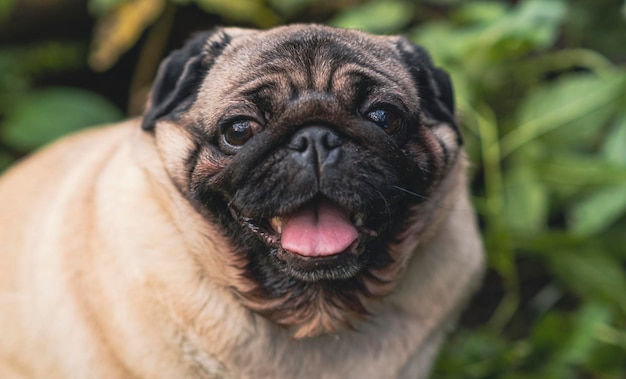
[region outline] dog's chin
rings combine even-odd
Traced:
[[[316,282],[324,280],[336,280],[349,279],[357,275],[366,265],[366,259],[362,248],[355,242],[354,246],[343,252],[326,257],[305,257],[293,252],[280,248],[273,250],[270,256],[270,261],[282,271],[299,280],[306,282]]]
[[[267,247],[268,262],[281,272],[295,279],[305,282],[315,282],[327,280],[343,280],[352,278],[359,274],[367,264],[368,258],[364,253],[367,242],[376,237],[379,232],[366,225],[366,217],[364,213],[351,212],[349,208],[327,199],[317,197],[302,203],[283,207],[289,211],[276,212],[272,217],[256,217],[244,216],[244,212],[231,207],[231,214],[241,227],[253,233]]]

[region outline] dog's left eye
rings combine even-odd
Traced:
[[[396,112],[386,109],[379,108],[368,112],[366,115],[366,117],[383,129],[387,134],[392,134],[398,131],[401,127],[403,123],[402,119]]]
[[[238,147],[244,144],[261,129],[261,125],[253,120],[241,120],[230,123],[224,130],[223,135],[224,141],[229,145],[234,147]]]

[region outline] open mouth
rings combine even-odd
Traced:
[[[269,245],[277,249],[277,258],[298,271],[329,270],[336,268],[344,270],[348,262],[355,260],[362,254],[366,241],[377,236],[377,232],[365,226],[366,218],[363,213],[352,213],[337,203],[325,198],[316,198],[297,207],[294,211],[267,218],[255,218],[245,217],[231,207],[232,215],[244,226],[256,234]]]

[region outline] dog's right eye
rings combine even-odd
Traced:
[[[241,146],[247,142],[250,138],[260,131],[262,125],[252,120],[241,120],[230,123],[223,131],[223,138],[225,143],[233,147],[237,147]]]
[[[384,108],[377,108],[366,113],[366,117],[384,130],[388,134],[393,134],[400,130],[403,124],[403,120],[397,112]]]

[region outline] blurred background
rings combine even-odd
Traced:
[[[626,4],[621,0],[419,1],[387,0],[0,0],[0,171],[33,150],[62,135],[95,124],[112,122],[140,114],[160,60],[171,50],[180,47],[192,32],[223,24],[263,28],[294,22],[315,22],[385,34],[404,34],[430,51],[437,63],[452,73],[459,113],[471,162],[472,187],[488,255],[489,269],[483,285],[441,354],[433,378],[546,378],[626,378]]]

